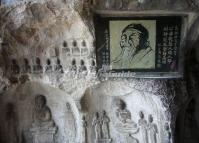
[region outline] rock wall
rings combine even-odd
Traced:
[[[1,38],[0,57],[0,142],[7,143],[95,143],[196,143],[197,141],[197,135],[199,126],[198,111],[198,67],[198,50],[197,46],[198,36],[198,4],[197,0],[149,0],[124,0],[120,1],[108,0],[95,0],[91,1],[81,0],[65,0],[61,1],[55,0],[44,0],[12,1],[5,0],[1,2],[0,17],[0,34]],[[133,78],[115,79],[99,79],[96,70],[95,39],[93,22],[92,18],[93,12],[111,12],[117,10],[117,12],[164,13],[188,14],[188,31],[186,48],[184,49],[186,57],[185,62],[185,75],[183,79],[137,79]],[[193,137],[186,134],[185,130],[189,130],[196,133]],[[193,129],[189,124],[192,119],[197,127]],[[194,106],[190,107],[192,103]]]

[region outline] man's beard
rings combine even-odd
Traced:
[[[131,46],[124,46],[122,47],[123,51],[122,49],[123,53],[128,52],[130,54],[128,55],[134,56],[137,52],[137,48],[138,50],[139,46],[135,47]]]

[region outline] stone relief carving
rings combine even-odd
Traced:
[[[141,137],[140,142],[144,143],[148,143],[148,138],[147,127],[147,125],[148,127],[147,122],[144,118],[144,114],[141,110],[139,114],[140,118],[138,121],[139,129],[139,133],[140,131]]]
[[[153,124],[153,119],[152,115],[149,115],[148,131],[149,143],[157,143],[157,137],[158,129],[156,124],[154,122]]]
[[[102,111],[102,112],[100,115],[97,111],[95,114],[92,122],[92,126],[94,127],[95,135],[95,142],[98,143],[109,143],[113,140],[110,138],[109,125],[110,120],[106,113],[106,111]]]
[[[101,133],[102,135],[101,121],[99,115],[99,114],[100,113],[96,112],[93,119],[92,126],[94,127],[95,135],[95,142],[98,143],[99,139],[103,138],[102,137]]]
[[[36,63],[33,67],[33,69],[34,73],[39,74],[43,73],[43,67],[42,67],[40,59],[37,57],[36,59]]]
[[[109,139],[110,137],[109,128],[109,124],[110,120],[106,113],[106,111],[103,111],[101,116],[101,120],[102,124],[101,122],[102,126],[102,138],[105,139]]]
[[[29,63],[28,59],[24,58],[24,66],[23,73],[31,73],[31,67]]]
[[[76,135],[76,131],[77,129],[75,121],[74,114],[72,111],[70,103],[66,103],[66,112],[65,127],[65,133],[68,138],[69,143],[71,143],[75,142]]]
[[[138,128],[136,123],[133,121],[132,120],[130,111],[127,109],[126,108],[126,104],[123,100],[119,99],[116,102],[116,113],[117,121],[115,126],[120,132],[127,133],[132,133],[132,134],[136,132],[137,132]]]
[[[11,72],[13,74],[19,74],[20,72],[20,68],[16,60],[14,59],[12,59]]]
[[[56,66],[55,67],[55,71],[60,73],[64,73],[63,68],[61,64],[61,63],[60,59],[57,58]]]
[[[33,142],[36,143],[54,143],[54,136],[57,130],[57,128],[52,118],[51,111],[49,107],[47,105],[46,97],[42,95],[39,95],[35,97],[35,108],[33,112],[33,123],[31,129],[30,127],[30,131],[32,134],[33,138]]]
[[[139,129],[136,123],[132,120],[131,113],[127,108],[126,104],[123,100],[119,99],[116,99],[115,102],[116,105],[115,105],[117,109],[116,108],[116,113],[115,113],[117,118],[116,121],[115,125],[114,125],[116,129],[119,133],[123,135],[127,143],[138,143],[138,139],[134,137],[134,134],[138,134],[136,133],[140,130]]]
[[[86,118],[87,117],[83,116],[82,121],[83,128],[82,133],[82,143],[88,143],[88,131],[87,130],[88,124],[86,120]]]
[[[170,130],[169,125],[167,122],[165,125],[165,130],[164,143],[171,143],[171,134]]]
[[[52,73],[53,69],[52,70],[51,60],[49,59],[47,59],[46,64],[47,64],[46,67],[45,72],[48,73]]]

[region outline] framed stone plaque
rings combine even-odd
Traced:
[[[157,78],[177,78],[182,77],[183,73],[183,55],[182,50],[184,43],[185,39],[186,27],[186,15],[141,15],[143,16],[135,15],[122,16],[108,15],[96,14],[94,17],[95,28],[96,42],[96,50],[98,71],[100,76],[111,77],[139,77],[148,78],[152,77]]]

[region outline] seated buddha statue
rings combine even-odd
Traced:
[[[51,112],[48,106],[47,107],[47,102],[45,96],[41,95],[39,95],[35,97],[35,108],[33,114],[33,120],[34,118],[33,126],[36,127],[42,128],[46,128],[54,126],[54,123],[52,119]]]

